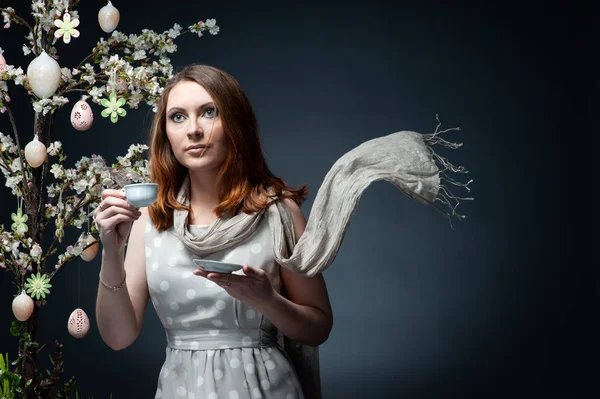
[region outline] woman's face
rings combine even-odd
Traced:
[[[212,171],[216,173],[225,160],[227,151],[226,138],[222,126],[221,120],[211,97],[203,87],[196,82],[188,81],[182,81],[173,86],[167,99],[166,116],[166,132],[173,152],[177,160],[191,171]]]

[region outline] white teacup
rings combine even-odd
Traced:
[[[127,199],[128,202],[138,208],[142,207],[146,207],[150,205],[156,201],[157,197],[158,184],[154,183],[136,183],[134,184],[129,184],[124,187]]]

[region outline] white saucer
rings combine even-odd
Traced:
[[[243,267],[243,265],[223,262],[211,260],[193,259],[194,264],[199,267],[208,272],[229,273],[239,270]]]

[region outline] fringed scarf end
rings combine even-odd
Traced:
[[[431,153],[434,160],[440,169],[439,175],[440,177],[440,184],[437,196],[434,201],[440,202],[450,210],[446,212],[432,204],[437,211],[442,215],[447,218],[452,229],[455,229],[452,223],[453,217],[461,221],[467,217],[457,212],[460,201],[469,200],[474,200],[474,197],[461,197],[454,194],[450,190],[449,185],[462,187],[470,193],[469,184],[473,182],[472,179],[465,183],[457,181],[446,172],[459,173],[468,173],[468,170],[463,166],[458,166],[453,164],[445,157],[441,156],[434,151],[434,146],[439,145],[451,149],[457,149],[463,145],[462,143],[457,143],[446,140],[440,136],[451,131],[460,131],[460,127],[439,130],[441,123],[437,114],[436,116],[438,124],[434,133],[430,134],[424,134],[424,141]],[[442,181],[448,183],[443,185]]]

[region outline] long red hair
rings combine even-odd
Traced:
[[[149,155],[151,180],[159,185],[157,201],[149,207],[150,218],[158,231],[168,230],[173,224],[173,211],[177,209],[192,211],[177,201],[177,194],[188,171],[175,157],[166,134],[166,109],[169,93],[176,84],[183,81],[191,81],[200,84],[212,98],[222,123],[228,149],[226,158],[218,173],[217,187],[220,203],[214,210],[218,217],[231,217],[239,212],[252,213],[262,210],[270,204],[275,197],[292,199],[300,206],[305,199],[308,192],[306,184],[294,190],[283,180],[272,173],[265,161],[260,143],[256,118],[251,104],[238,82],[230,75],[215,67],[197,64],[193,64],[186,67],[170,79],[160,97],[150,133],[149,143],[150,150]]]

